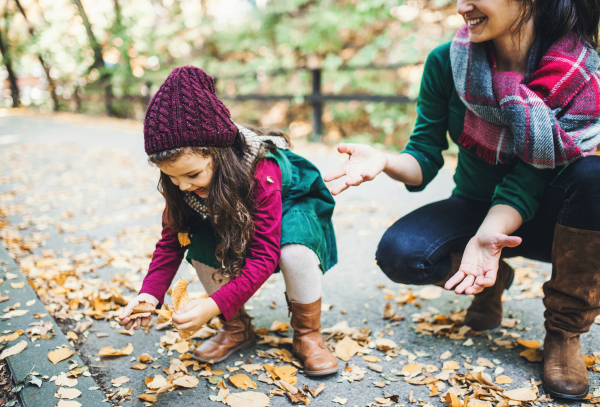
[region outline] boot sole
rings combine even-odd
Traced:
[[[589,393],[589,388],[583,393],[579,395],[574,395],[561,393],[556,391],[552,390],[542,382],[542,385],[545,391],[552,396],[556,398],[578,401],[584,400],[584,399]]]
[[[225,355],[219,358],[214,358],[210,359],[206,358],[202,358],[193,354],[192,358],[201,362],[208,363],[212,363],[214,364],[219,363],[230,357],[234,353],[239,351],[244,350],[254,345],[255,339],[243,343],[232,349]]]
[[[338,372],[339,370],[339,365],[334,368],[327,369],[325,370],[317,371],[313,371],[305,370],[305,374],[308,376],[324,376],[334,374]]]

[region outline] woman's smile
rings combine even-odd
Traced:
[[[469,19],[465,18],[467,25],[470,30],[480,26],[486,21],[487,21],[487,17],[480,17],[476,18],[471,18]]]

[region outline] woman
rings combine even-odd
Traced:
[[[346,180],[332,189],[334,195],[373,178],[382,172],[406,185],[409,191],[421,191],[433,179],[443,164],[442,151],[448,148],[446,133],[459,147],[458,163],[454,179],[456,185],[451,198],[424,206],[397,221],[383,236],[376,254],[378,265],[395,282],[411,284],[437,284],[474,297],[464,321],[475,330],[493,329],[500,324],[502,317],[501,293],[512,284],[513,271],[501,257],[523,256],[553,264],[552,278],[544,285],[545,299],[544,387],[552,396],[578,400],[588,395],[589,380],[578,336],[587,331],[600,311],[600,261],[595,254],[600,250],[600,158],[592,155],[600,140],[600,91],[597,71],[600,61],[596,52],[600,14],[600,2],[576,0],[458,0],[458,10],[467,25],[460,29],[453,41],[433,50],[426,61],[417,108],[418,114],[414,131],[404,151],[400,155],[384,154],[364,145],[341,144],[337,150],[350,156],[346,164],[324,177],[328,182],[346,175]]]

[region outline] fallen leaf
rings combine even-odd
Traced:
[[[444,360],[449,358],[453,355],[452,354],[450,351],[446,351],[440,355],[440,359]]]
[[[24,331],[22,330],[18,330],[11,334],[5,336],[1,336],[0,338],[0,342],[4,341],[9,342],[16,340],[20,335],[24,333]]]
[[[134,365],[133,365],[129,368],[137,370],[142,370],[146,369],[148,365],[143,363],[139,363]]]
[[[381,359],[377,357],[369,355],[366,355],[361,358],[367,362],[373,363],[377,363],[381,362]]]
[[[155,395],[149,394],[142,394],[138,396],[139,399],[152,403],[157,402],[157,398]]]
[[[510,377],[503,375],[496,377],[495,382],[497,384],[502,384],[500,385],[509,384],[513,382],[514,381]]]
[[[392,304],[389,302],[387,302],[384,308],[383,317],[383,319],[389,319],[393,318],[396,314],[392,307]]]
[[[129,378],[125,376],[122,376],[111,380],[111,384],[116,385],[121,385],[130,381],[130,378]]]
[[[441,287],[433,286],[427,286],[423,288],[418,292],[418,296],[423,300],[431,300],[436,299],[441,297],[442,289]]]
[[[533,362],[541,362],[543,359],[543,351],[539,349],[532,348],[528,348],[520,353],[520,357],[521,356],[527,359],[528,361]]]
[[[455,361],[447,361],[443,363],[442,371],[443,370],[458,370],[460,369],[460,365],[459,362]]]
[[[146,378],[146,385],[149,389],[156,390],[160,389],[161,388],[168,384],[166,380],[162,375],[158,374],[153,377],[152,379],[151,377]]]
[[[422,370],[422,365],[420,364],[412,364],[408,365],[405,365],[401,370],[410,374],[413,374]]]
[[[508,391],[504,391],[504,396],[516,401],[523,401],[528,402],[537,400],[537,395],[532,388],[528,387],[526,388],[521,388]]]
[[[454,394],[450,392],[446,393],[445,403],[451,407],[462,407],[462,404],[459,398]]]
[[[24,287],[25,286],[25,282],[23,281],[20,282],[10,283],[11,288],[15,289],[19,289]]]
[[[279,331],[284,332],[289,331],[290,327],[289,323],[285,323],[277,321],[274,321],[269,329],[269,331],[276,332],[274,331]]]
[[[57,386],[74,387],[78,383],[77,379],[73,378],[69,378],[65,372],[62,372],[62,373],[58,375],[54,382]]]
[[[332,401],[333,402],[338,403],[342,405],[345,405],[347,401],[347,399],[345,398],[341,398],[336,396]]]
[[[59,387],[57,391],[54,396],[57,398],[62,399],[67,399],[71,400],[75,398],[80,397],[82,393],[79,389],[69,388]]]
[[[99,351],[99,355],[104,356],[122,356],[129,355],[134,352],[133,351],[134,349],[132,344],[129,342],[126,346],[118,350],[115,349],[110,346],[105,347],[103,348]]]
[[[530,349],[536,349],[540,347],[541,345],[540,341],[526,340],[517,339],[517,343],[520,345]]]
[[[270,405],[270,398],[266,395],[262,393],[256,392],[249,391],[242,393],[232,393],[228,394],[224,401],[228,406],[233,407],[266,407]]]
[[[360,346],[357,342],[350,338],[351,337],[345,336],[342,340],[338,342],[335,348],[335,356],[344,361],[348,361],[360,350]]]
[[[65,347],[54,350],[48,353],[48,359],[55,365],[60,362],[70,357],[74,354],[74,351],[66,347]]]
[[[228,377],[232,384],[233,384],[238,388],[242,389],[243,390],[247,390],[248,388],[257,389],[257,386],[247,375],[243,374],[238,374],[236,375]]]
[[[477,359],[476,363],[478,366],[490,368],[495,368],[495,364],[488,360],[488,359],[480,357],[480,358]]]
[[[27,346],[27,342],[23,340],[18,343],[10,348],[4,349],[0,355],[0,361],[3,360],[8,357],[11,356],[15,355],[23,351]]]
[[[138,361],[144,363],[151,363],[157,360],[151,356],[151,355],[147,353],[143,353],[138,357]]]
[[[173,384],[179,386],[187,388],[193,388],[198,386],[199,382],[199,380],[194,376],[186,375],[174,380],[173,379]]]
[[[379,373],[382,373],[383,371],[383,367],[380,365],[379,365],[372,363],[368,363],[367,365],[369,369]]]
[[[5,314],[0,318],[4,319],[8,319],[18,317],[24,315],[30,311],[27,310],[14,310]]]
[[[83,405],[82,404],[76,401],[72,400],[62,400],[62,399],[57,402],[56,407],[80,407]]]

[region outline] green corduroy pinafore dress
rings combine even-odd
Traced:
[[[281,169],[282,177],[282,201],[281,246],[288,244],[302,244],[317,253],[323,274],[337,263],[337,251],[335,235],[332,222],[332,216],[335,205],[333,197],[327,188],[317,168],[307,160],[287,150],[278,149],[274,152],[266,152],[267,159],[274,159]],[[222,266],[215,255],[218,239],[209,221],[205,220],[202,227],[192,233],[190,239],[191,243],[186,258],[191,265],[194,260],[217,269]],[[276,272],[280,271],[278,266]]]

